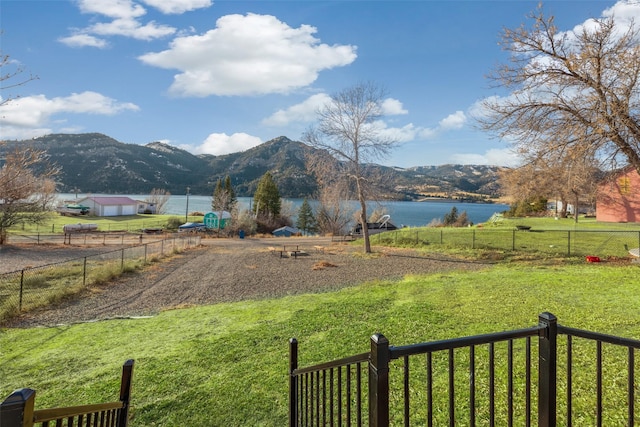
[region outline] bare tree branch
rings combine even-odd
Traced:
[[[591,153],[593,158],[619,162],[620,155],[640,173],[640,31],[633,23],[627,28],[621,28],[613,18],[595,19],[576,33],[562,33],[555,27],[553,17],[546,18],[540,8],[530,15],[532,28],[504,29],[501,46],[511,54],[510,63],[500,65],[490,77],[495,85],[513,90],[509,97],[486,99],[483,104],[486,114],[478,118],[482,128],[501,137],[511,140],[518,150],[525,153],[547,153],[563,147],[570,151],[578,147]]]

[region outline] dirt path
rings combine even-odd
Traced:
[[[155,264],[141,272],[126,275],[107,285],[87,290],[82,296],[48,309],[26,314],[10,322],[9,327],[46,326],[120,317],[153,315],[164,309],[251,299],[260,299],[301,293],[329,291],[372,280],[399,279],[408,274],[422,274],[460,270],[472,270],[486,267],[482,264],[424,256],[412,251],[375,247],[376,254],[364,257],[359,247],[331,243],[329,239],[285,239],[203,240],[203,247],[187,251],[167,261]],[[280,256],[279,250],[285,245],[297,245],[302,252],[297,258]],[[324,251],[317,250],[314,246],[322,246]],[[270,247],[279,249],[274,253]]]

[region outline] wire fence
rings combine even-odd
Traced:
[[[202,237],[195,235],[187,235],[124,247],[119,249],[45,265],[27,268],[0,275],[0,323],[21,312],[45,306],[60,300],[67,296],[81,291],[91,285],[105,282],[126,271],[132,271],[158,259],[200,245]]]
[[[528,252],[551,256],[572,256],[623,257],[630,257],[629,250],[640,247],[640,230],[612,231],[592,230],[504,230],[456,228],[425,228],[415,229],[407,228],[389,232],[380,233],[372,236],[372,243],[381,245],[385,244],[419,246],[435,245],[449,248],[482,249],[488,250]]]

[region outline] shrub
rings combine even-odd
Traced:
[[[183,220],[181,218],[177,217],[171,217],[167,220],[166,227],[167,229],[172,230],[177,230],[179,226],[183,224]]]

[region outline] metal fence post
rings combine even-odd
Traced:
[[[298,383],[297,378],[293,376],[294,370],[298,368],[298,343],[295,338],[291,338],[289,342],[289,415],[289,426],[293,427],[297,426],[298,414]]]
[[[571,232],[569,229],[567,239],[567,256],[570,256],[571,254]]]
[[[22,269],[21,272],[20,286],[19,299],[19,311],[22,311],[23,297],[24,276],[24,269]]]
[[[0,404],[0,426],[23,427],[32,427],[35,402],[35,390],[27,388],[23,388],[15,391]]]
[[[516,229],[512,230],[512,251],[515,251],[515,242],[516,232],[515,230]]]
[[[557,379],[557,335],[558,331],[557,318],[551,313],[545,312],[539,315],[539,321],[540,325],[546,327],[540,331],[539,338],[539,365],[538,369],[539,373],[538,416],[538,427],[556,427],[556,413],[557,391],[556,383]]]
[[[134,363],[134,360],[130,359],[125,362],[122,372],[120,394],[120,400],[123,404],[122,410],[120,410],[116,427],[127,427],[128,423],[128,416],[130,403],[131,387]]]
[[[374,334],[371,338],[371,348],[369,362],[369,427],[389,427],[389,364],[390,360],[388,339],[381,334]]]
[[[124,271],[124,247],[121,251],[121,271]]]
[[[83,268],[83,289],[86,285],[87,271],[87,257],[84,257]]]

